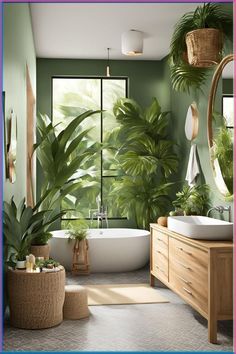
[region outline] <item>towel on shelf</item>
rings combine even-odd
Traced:
[[[185,180],[187,180],[190,187],[194,186],[196,182],[196,178],[197,176],[200,172],[197,159],[197,146],[196,144],[192,144],[190,152],[188,166],[187,168],[187,172]]]

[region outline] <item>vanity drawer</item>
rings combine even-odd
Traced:
[[[170,257],[174,259],[175,261],[181,265],[183,269],[190,270],[187,268],[189,268],[197,274],[202,272],[207,273],[208,263],[208,253],[200,249],[187,244],[176,239],[171,237],[169,240],[169,247]]]
[[[161,253],[161,251],[157,252],[158,251],[153,251],[152,258],[152,270],[158,278],[168,281],[168,258],[164,255],[166,254]]]
[[[169,271],[170,283],[173,288],[181,295],[192,305],[194,305],[199,308],[206,313],[208,312],[208,286],[207,277],[201,277],[195,278],[185,273],[180,273],[178,269],[174,267],[174,263],[171,262]]]
[[[168,236],[158,231],[154,230],[153,229],[152,238],[153,246],[153,250],[159,250],[166,255],[167,258],[168,256]]]

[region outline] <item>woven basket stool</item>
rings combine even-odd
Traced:
[[[25,271],[15,270],[8,270],[7,275],[7,284],[9,296],[10,318],[10,324],[15,327],[26,329],[39,329],[52,327],[61,323],[63,319],[63,306],[65,295],[65,271],[62,266],[60,270],[55,272],[41,273],[26,273]]]
[[[66,285],[65,288],[65,298],[63,310],[63,315],[64,319],[68,319],[72,320],[81,319],[89,316],[90,315],[88,307],[88,302],[87,291],[84,287],[77,285]]]

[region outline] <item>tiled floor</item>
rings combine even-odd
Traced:
[[[218,345],[209,344],[207,340],[207,322],[189,306],[170,290],[160,286],[157,282],[157,289],[164,297],[168,299],[170,303],[128,305],[90,306],[91,315],[89,318],[77,321],[65,321],[60,325],[51,329],[39,330],[22,330],[10,327],[6,322],[4,346],[4,351],[233,351],[232,326],[232,321],[219,322]],[[142,283],[148,283],[149,279],[148,269],[146,268],[138,271],[128,273],[94,274],[87,276],[76,277],[68,274],[67,279],[68,284]]]

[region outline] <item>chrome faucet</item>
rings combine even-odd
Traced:
[[[207,213],[207,216],[209,216],[211,211],[215,210],[219,212],[221,214],[223,214],[224,211],[227,211],[229,213],[229,217],[228,219],[230,223],[231,219],[231,206],[226,206],[218,205],[220,206],[216,206],[209,209]]]
[[[108,217],[107,208],[106,208],[102,205],[101,204],[101,200],[100,195],[96,197],[97,207],[97,209],[90,209],[89,212],[89,217],[91,221],[91,226],[92,224],[94,219],[97,219],[97,227],[99,228],[101,224],[101,229],[103,226],[103,220],[105,220],[107,229],[108,227]]]

